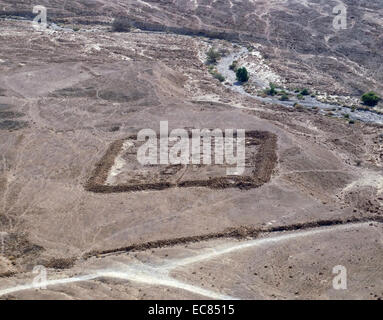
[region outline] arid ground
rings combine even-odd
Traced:
[[[363,110],[359,100],[364,92],[372,90],[383,97],[383,5],[381,1],[247,0],[144,1],[122,0],[40,1],[48,10],[49,29],[36,31],[31,23],[34,1],[0,0],[0,299],[383,299],[383,128],[382,101],[373,109]],[[170,129],[182,128],[241,129],[257,133],[247,163],[250,169],[242,179],[227,180],[221,167],[202,167],[196,169],[173,167],[140,168],[124,145],[142,129],[159,130],[160,121],[168,121]],[[307,88],[323,101],[334,104],[334,110],[298,106],[288,107],[259,98],[260,82],[273,82],[287,90]],[[223,83],[213,77],[206,62],[206,51],[213,47],[225,58],[240,52],[239,63],[247,66],[251,76],[247,85],[241,86],[230,81],[230,73]],[[334,30],[332,9],[341,3],[348,5],[348,25],[346,30]],[[333,285],[335,266],[344,266],[347,271],[347,289],[336,290]],[[112,20],[117,17],[126,18],[133,26],[130,32],[112,32]],[[41,265],[46,269],[45,289],[33,287]],[[361,121],[351,113],[341,115],[340,108],[370,115],[375,121]],[[228,66],[218,62],[218,69]]]

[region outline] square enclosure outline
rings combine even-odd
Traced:
[[[116,158],[120,155],[123,150],[124,142],[130,139],[136,141],[137,135],[130,136],[124,139],[117,140],[111,144],[104,155],[96,165],[90,177],[84,186],[87,191],[98,193],[109,193],[128,192],[148,190],[161,190],[174,187],[204,187],[214,189],[234,188],[247,189],[256,188],[270,181],[275,166],[277,162],[277,156],[276,152],[277,144],[277,138],[275,134],[267,131],[246,131],[246,145],[254,143],[258,145],[257,151],[252,158],[253,163],[245,166],[252,168],[251,173],[246,175],[234,176],[206,177],[206,179],[195,179],[176,181],[167,180],[158,182],[148,181],[143,181],[139,183],[124,183],[112,185],[106,183],[111,169],[114,166]],[[158,165],[159,169],[162,166]]]

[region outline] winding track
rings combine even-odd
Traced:
[[[221,256],[243,250],[269,245],[279,244],[278,243],[320,234],[353,229],[359,227],[367,226],[370,222],[363,222],[361,223],[355,223],[325,227],[290,233],[280,233],[275,236],[269,236],[262,238],[226,245],[222,245],[206,250],[199,254],[185,258],[166,261],[157,265],[138,263],[128,265],[120,263],[117,267],[105,269],[101,269],[87,275],[42,281],[37,284],[33,283],[15,286],[0,290],[0,296],[17,292],[28,290],[72,283],[96,280],[102,278],[112,278],[131,281],[143,284],[165,286],[183,290],[209,298],[213,299],[230,300],[238,298],[223,294],[196,286],[177,280],[171,276],[171,272],[178,268],[200,262],[217,258]]]

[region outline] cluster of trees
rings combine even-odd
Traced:
[[[214,65],[218,62],[221,57],[221,55],[218,51],[213,48],[210,48],[206,54],[207,55],[207,59],[206,63],[210,65],[209,68],[209,72],[217,79],[222,82],[226,79],[221,75],[221,74],[216,71],[212,65]],[[242,67],[238,68],[237,66],[237,62],[235,61],[230,67],[230,69],[236,72],[236,77],[239,82],[247,82],[249,79],[249,74],[246,68]]]
[[[214,66],[219,60],[221,58],[221,54],[219,52],[212,48],[210,48],[206,54],[207,55],[207,59],[206,63],[210,66],[208,68],[210,73],[213,77],[217,79],[221,82],[225,81],[225,77],[216,70]]]

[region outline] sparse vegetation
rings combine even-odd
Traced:
[[[125,18],[115,18],[112,24],[112,31],[115,32],[130,32],[131,28],[129,21]]]
[[[213,77],[217,79],[221,82],[225,81],[225,77],[221,74],[218,72],[214,72],[216,73],[212,73]]]
[[[300,112],[304,111],[304,106],[303,106],[298,103],[294,103],[294,105],[293,105],[295,109],[296,110]]]
[[[304,97],[301,93],[297,95],[297,98],[300,100],[304,100],[305,98]]]
[[[362,95],[361,99],[365,105],[370,106],[376,106],[381,99],[375,92],[371,91]]]
[[[239,68],[236,72],[236,77],[238,81],[243,82],[247,82],[249,79],[249,75],[247,69],[244,67]]]
[[[216,64],[221,57],[220,53],[213,48],[210,48],[208,52],[206,53],[207,57],[207,63],[210,64]]]
[[[251,52],[255,49],[254,48],[252,45],[248,45],[247,48],[248,51]]]
[[[238,61],[236,60],[234,61],[233,61],[231,65],[230,64],[229,69],[234,71],[235,72],[236,72],[238,68],[237,63],[238,65]]]
[[[116,132],[120,130],[120,126],[113,126],[110,130],[110,132]]]
[[[211,65],[207,68],[209,69],[209,73],[215,78],[219,80],[220,82],[224,82],[225,81],[225,77],[220,73]]]
[[[308,89],[304,88],[301,92],[300,94],[304,96],[306,96],[310,95],[310,93]]]
[[[280,98],[281,101],[288,101],[289,99],[288,95],[287,94],[283,94]]]
[[[265,90],[265,92],[267,95],[274,96],[276,94],[277,94],[276,88],[275,84],[274,84],[270,82],[269,84],[269,88]]]
[[[263,97],[263,98],[267,97],[267,95],[265,91],[266,90],[261,90],[257,92],[257,96]]]

